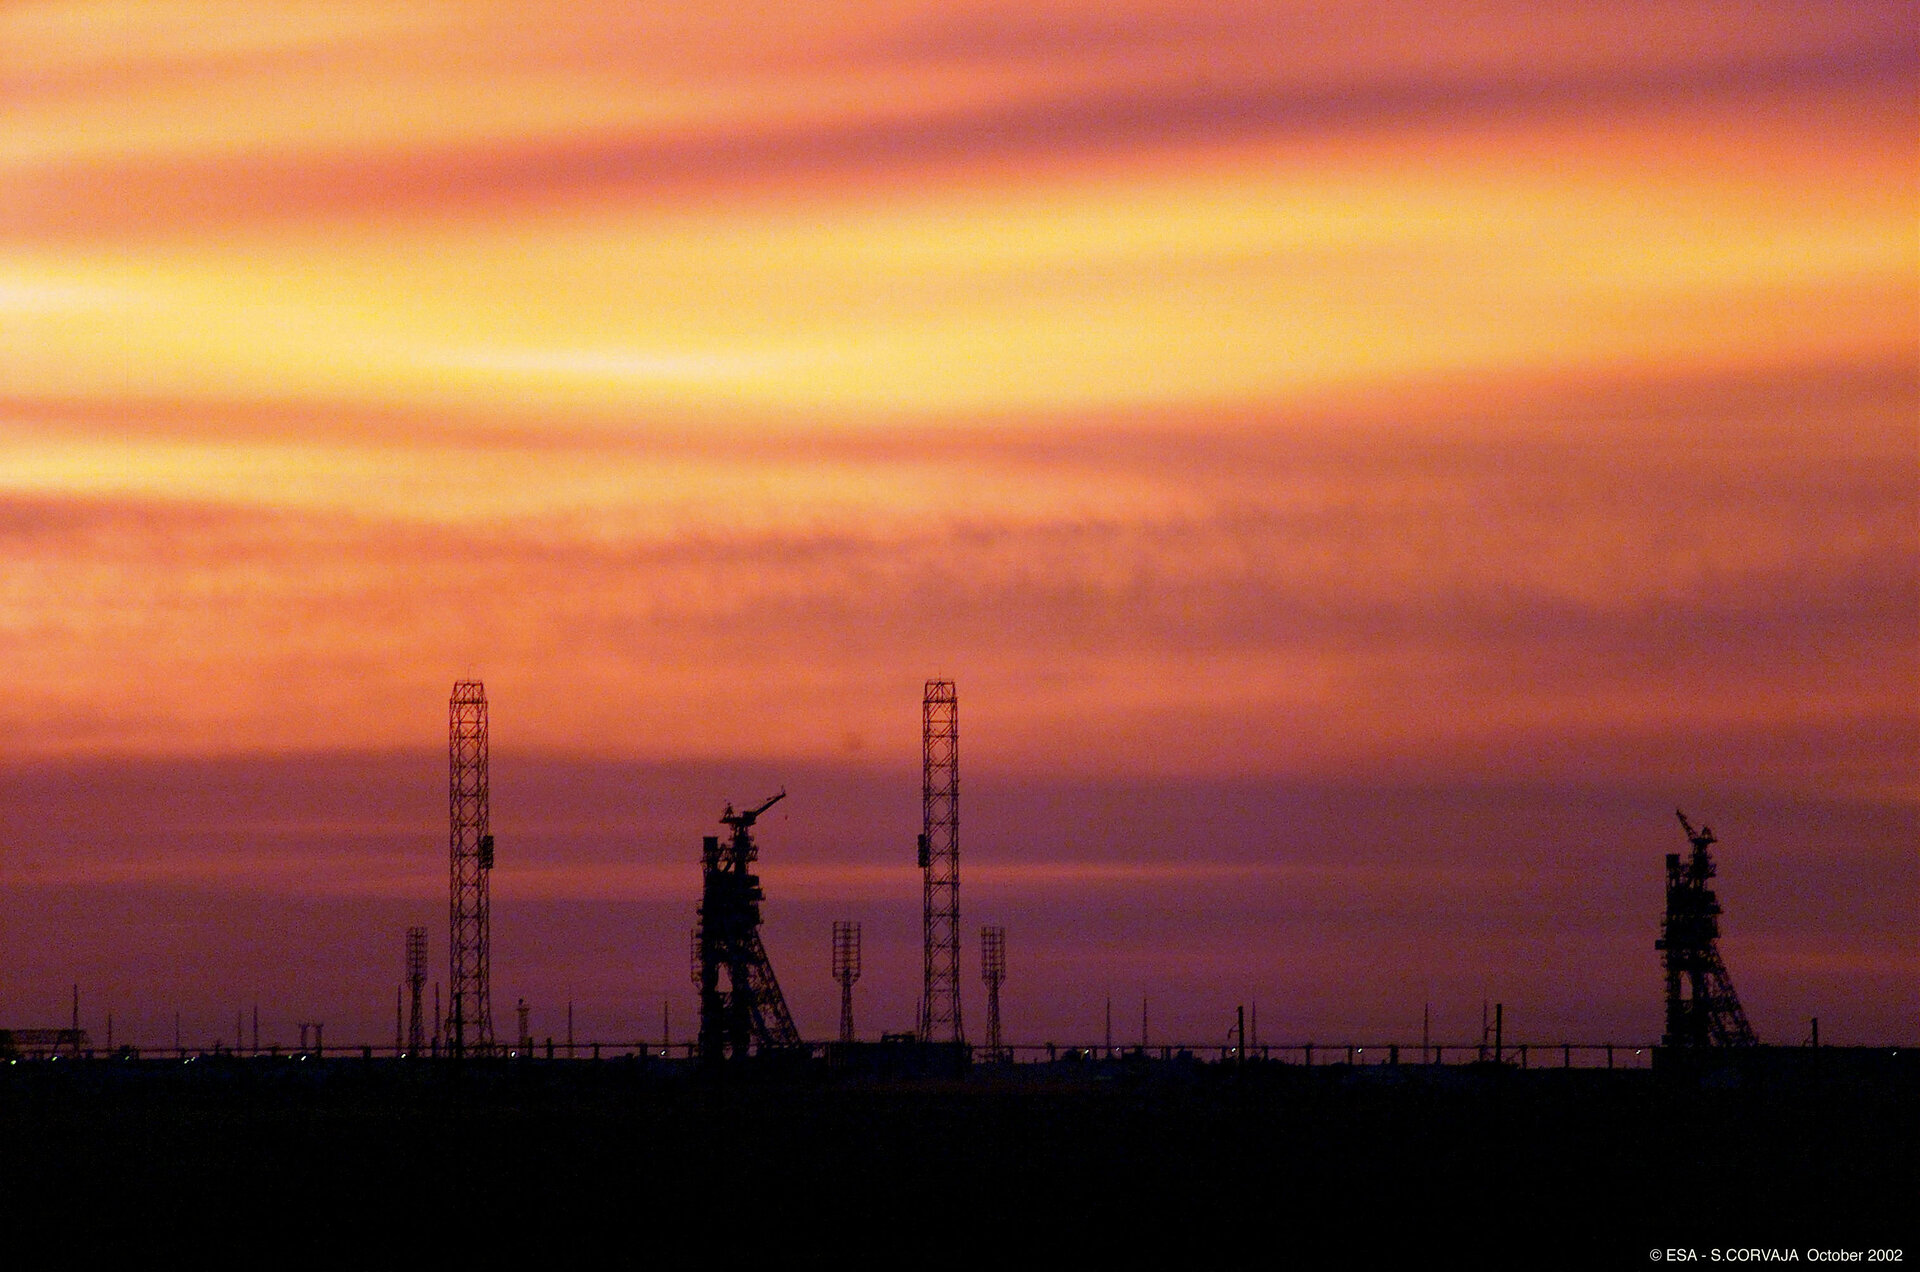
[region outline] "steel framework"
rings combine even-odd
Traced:
[[[855,1041],[853,1009],[853,986],[861,974],[861,926],[857,921],[833,921],[832,934],[832,968],[834,978],[841,986],[841,1012],[839,1040],[845,1044]]]
[[[705,1062],[744,1057],[755,1047],[761,1052],[799,1048],[802,1044],[760,939],[762,888],[749,867],[759,854],[750,832],[758,817],[785,796],[784,791],[755,808],[736,813],[729,803],[720,821],[732,832],[725,842],[712,835],[703,839],[703,885],[693,942],[693,978],[700,996],[699,1054]],[[724,972],[728,987],[720,988]]]
[[[491,1051],[494,1041],[490,999],[490,876],[494,861],[494,841],[489,829],[488,708],[483,684],[478,681],[456,681],[450,701],[450,1012],[446,1028],[452,1056]]]
[[[919,864],[923,871],[923,996],[919,1015],[923,1040],[964,1042],[960,987],[958,708],[955,687],[951,680],[927,680],[923,700],[923,829],[919,839]]]
[[[410,1008],[405,1043],[407,1053],[416,1056],[422,1053],[426,1046],[423,994],[427,976],[428,930],[425,926],[409,927],[406,934],[406,981],[410,996]]]
[[[1733,988],[1717,948],[1721,908],[1708,882],[1717,873],[1709,848],[1717,841],[1709,827],[1696,830],[1682,812],[1675,810],[1693,850],[1684,861],[1680,853],[1667,854],[1666,914],[1656,948],[1662,952],[1666,979],[1666,1031],[1662,1044],[1668,1047],[1747,1046],[1757,1042]]]
[[[990,1058],[999,1059],[1003,1048],[1000,1006],[1000,989],[1006,977],[1005,946],[1005,928],[997,926],[986,926],[981,929],[981,951],[982,977],[987,989],[987,1050]]]

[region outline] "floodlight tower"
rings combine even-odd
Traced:
[[[989,1059],[998,1059],[1002,1051],[1002,1038],[1000,1004],[1000,989],[1006,977],[1005,950],[1005,928],[997,926],[986,926],[981,929],[981,948],[982,978],[987,988],[987,1051]]]
[[[419,1056],[426,1047],[423,1007],[423,992],[427,975],[428,929],[422,926],[408,927],[406,935],[406,979],[410,994],[410,1010],[408,1018],[406,1049],[410,1056]]]
[[[1717,872],[1708,848],[1717,841],[1709,827],[1695,828],[1680,810],[1675,810],[1693,850],[1685,860],[1677,853],[1667,855],[1666,914],[1656,948],[1662,952],[1666,981],[1666,1031],[1662,1044],[1671,1048],[1754,1045],[1757,1041],[1731,984],[1717,946],[1721,908],[1708,882]]]
[[[834,921],[832,930],[833,948],[832,965],[834,978],[841,987],[841,1015],[839,1040],[843,1043],[852,1043],[855,1039],[853,1012],[853,985],[861,975],[861,924],[851,921]]]
[[[491,1050],[494,1040],[490,1001],[490,876],[494,863],[494,841],[490,831],[488,796],[488,710],[484,687],[480,681],[458,681],[450,700],[450,974],[451,1010],[447,1025],[451,1052],[457,1059],[471,1049],[484,1053]]]
[[[960,993],[959,844],[959,809],[957,695],[952,680],[927,680],[923,700],[923,830],[919,838],[919,864],[923,871],[923,998],[919,1014],[922,1039],[964,1042]]]

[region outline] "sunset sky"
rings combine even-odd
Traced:
[[[388,1040],[406,925],[430,926],[434,977],[446,978],[446,702],[454,679],[483,678],[492,701],[496,1026],[526,997],[536,1032],[657,1037],[663,999],[686,1037],[698,846],[724,804],[790,791],[762,833],[768,948],[805,1035],[833,1033],[830,920],[864,921],[863,1032],[910,1027],[918,988],[919,700],[925,678],[954,678],[961,698],[963,996],[979,1032],[978,926],[1008,927],[1007,1029],[1019,1041],[1096,1039],[1107,995],[1130,1041],[1148,996],[1157,1040],[1221,1041],[1236,1004],[1258,1000],[1263,1041],[1417,1040],[1423,1001],[1448,1039],[1477,1040],[1483,998],[1533,1041],[1657,1038],[1662,857],[1683,848],[1674,806],[1719,831],[1728,965],[1763,1041],[1916,1041],[1920,1014],[1920,4],[1087,0],[697,4],[99,2],[0,6],[0,1027],[63,1023],[77,981],[88,1028],[151,1041],[211,1038],[257,1001],[269,1037],[324,1018],[330,1040]]]

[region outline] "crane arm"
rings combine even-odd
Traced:
[[[1702,825],[1697,831],[1681,810],[1676,809],[1676,815],[1679,819],[1690,841],[1699,845],[1711,844],[1717,841],[1710,827]]]
[[[734,813],[730,805],[721,819],[722,823],[741,829],[745,829],[754,825],[758,817],[786,796],[784,789],[755,808]]]

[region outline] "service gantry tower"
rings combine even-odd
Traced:
[[[1716,840],[1710,828],[1703,826],[1696,831],[1683,812],[1675,810],[1693,850],[1686,859],[1677,853],[1667,855],[1666,914],[1656,948],[1662,952],[1666,979],[1666,1029],[1662,1045],[1672,1048],[1755,1045],[1757,1040],[1745,1016],[1718,951],[1720,905],[1708,882],[1717,873],[1709,849]]]
[[[840,1042],[853,1042],[853,983],[860,979],[860,925],[846,919],[834,919],[833,924],[833,979],[840,982]]]
[[[451,1055],[459,1057],[470,1051],[489,1052],[494,1041],[490,1002],[490,876],[494,863],[494,841],[490,831],[488,793],[488,710],[484,687],[480,681],[456,681],[450,701],[450,1010],[446,1027]]]
[[[957,696],[953,681],[937,679],[926,681],[923,700],[923,829],[918,842],[919,865],[923,871],[923,996],[919,1014],[922,1040],[964,1042],[960,991],[959,812]]]
[[[1005,928],[998,926],[986,926],[981,929],[981,954],[982,976],[987,992],[987,1053],[990,1060],[1000,1060],[1003,1050],[1000,1005],[1000,989],[1006,977],[1005,946]]]
[[[407,928],[405,948],[407,985],[410,995],[410,1006],[406,1038],[406,1050],[409,1055],[419,1056],[426,1047],[423,993],[427,977],[428,929],[422,925]]]
[[[761,1052],[797,1048],[802,1044],[759,936],[763,891],[750,868],[758,853],[750,831],[759,816],[785,796],[784,790],[757,807],[737,813],[728,804],[720,821],[731,829],[728,839],[708,835],[703,841],[703,883],[694,935],[692,975],[700,996],[699,1054],[704,1062],[715,1063],[727,1057],[743,1058],[755,1047]],[[728,988],[720,988],[724,972]]]

